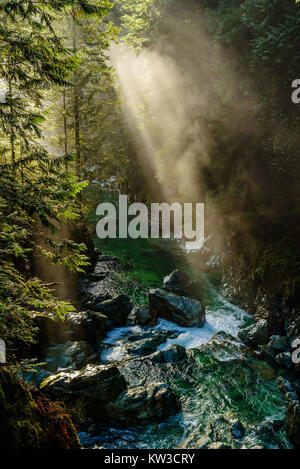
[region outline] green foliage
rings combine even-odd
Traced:
[[[92,189],[84,192],[84,196],[82,200],[90,205],[96,203],[99,182],[112,188],[136,195],[142,193],[144,183],[142,171],[137,158],[135,148],[122,112],[122,105],[117,87],[115,72],[108,58],[108,52],[110,45],[118,41],[118,37],[123,35],[119,27],[119,7],[110,3],[111,10],[103,20],[96,18],[76,18],[75,24],[71,17],[66,17],[54,26],[59,34],[66,37],[66,45],[71,39],[75,39],[78,62],[74,75],[69,77],[73,85],[54,90],[49,96],[49,110],[46,123],[47,131],[51,131],[50,143],[59,152],[63,146],[67,152],[72,151],[80,155],[80,176],[92,183]],[[77,117],[75,117],[75,100],[77,109]],[[79,138],[76,142],[76,134]]]
[[[241,103],[246,95],[247,114],[238,113],[239,123],[235,131],[231,123],[237,121],[230,108],[224,108],[222,134],[213,128],[214,144],[211,149],[211,162],[207,175],[212,182],[211,191],[218,207],[230,222],[235,216],[237,222],[229,227],[228,241],[234,254],[231,260],[242,269],[242,275],[247,276],[273,294],[286,296],[294,302],[298,302],[300,285],[299,216],[299,150],[300,146],[299,133],[300,118],[297,106],[291,104],[291,83],[300,73],[299,61],[300,39],[299,35],[300,9],[293,0],[272,2],[268,0],[237,2],[233,1],[203,2],[210,8],[205,12],[214,41],[232,49],[232,67],[238,62],[243,72],[240,79]],[[224,161],[224,170],[219,162]]]
[[[258,288],[262,286],[271,294],[288,297],[292,304],[298,303],[300,299],[299,203],[300,147],[299,131],[300,121],[299,107],[291,102],[291,82],[300,76],[300,33],[300,5],[294,0],[180,0],[123,0],[124,38],[137,50],[147,47],[171,58],[180,72],[191,79],[192,84],[199,82],[199,94],[208,105],[192,106],[189,121],[200,129],[207,142],[205,164],[201,156],[201,150],[189,161],[198,177],[199,192],[209,207],[206,219],[206,227],[220,239],[219,220],[222,219],[223,241],[227,248],[229,264],[235,264],[240,273]],[[174,149],[171,144],[163,145],[157,153],[158,177],[165,186],[173,184],[173,179],[165,176],[161,170],[163,158],[179,159],[189,146],[189,130],[188,126],[181,145]],[[199,44],[199,54],[204,65],[194,60],[198,50],[192,42],[192,33]],[[213,54],[219,50],[219,57]]]
[[[50,0],[46,2],[36,2],[29,0],[17,0],[0,3],[0,79],[7,89],[6,103],[0,105],[0,337],[6,341],[9,357],[20,353],[26,344],[34,342],[36,330],[33,326],[33,315],[42,312],[53,318],[60,317],[75,309],[69,303],[59,300],[48,287],[32,275],[32,255],[44,255],[50,264],[64,265],[73,273],[82,272],[89,262],[85,253],[85,246],[66,239],[55,241],[52,235],[63,223],[76,223],[82,215],[77,196],[87,184],[78,181],[73,169],[74,154],[51,156],[42,146],[44,134],[42,124],[45,119],[43,112],[45,93],[54,87],[70,85],[69,79],[70,73],[78,64],[78,59],[68,47],[63,46],[61,38],[53,26],[61,15],[92,16],[99,17],[107,12],[110,3],[105,0],[98,5],[92,4],[84,0]]]
[[[68,240],[64,240],[57,244],[51,238],[51,231],[56,230],[55,221],[60,222],[77,219],[79,215],[75,197],[84,184],[78,184],[75,179],[61,171],[62,161],[50,158],[43,152],[12,164],[0,164],[1,172],[0,201],[0,336],[6,340],[10,354],[23,343],[33,342],[35,330],[32,326],[32,319],[35,313],[43,312],[55,317],[62,317],[68,312],[74,309],[70,304],[58,300],[47,287],[43,285],[41,281],[35,278],[30,278],[30,257],[33,252],[39,252],[45,255],[51,263],[62,264],[69,268],[72,272],[80,271],[87,265],[88,260],[84,253],[85,247]],[[45,226],[42,237],[37,224],[37,216]],[[48,248],[44,249],[44,242],[48,243]]]
[[[135,145],[122,114],[122,103],[116,84],[115,73],[108,59],[109,46],[119,38],[138,52],[145,48],[154,49],[163,56],[169,56],[188,83],[202,83],[199,93],[207,99],[208,107],[193,103],[179,146],[170,138],[156,150],[157,180],[169,191],[183,190],[172,186],[176,165],[171,165],[167,177],[161,164],[166,155],[178,160],[192,146],[195,130],[200,128],[205,138],[205,165],[200,150],[193,153],[190,163],[198,180],[199,193],[224,222],[224,235],[231,262],[253,283],[296,301],[300,290],[300,253],[298,245],[300,224],[299,198],[300,194],[299,109],[291,103],[291,81],[300,76],[300,5],[292,0],[123,0],[115,5],[108,0],[50,0],[38,2],[31,0],[1,1],[0,10],[0,81],[6,89],[6,102],[0,106],[0,336],[6,340],[9,349],[17,352],[24,344],[34,341],[33,315],[42,311],[52,317],[62,317],[73,308],[68,303],[59,301],[53,294],[32,272],[32,257],[40,254],[50,263],[65,266],[72,272],[82,272],[88,261],[84,253],[84,246],[67,239],[57,239],[52,235],[65,223],[76,223],[82,215],[81,193],[87,184],[84,180],[100,182],[148,201],[159,185],[149,173],[152,188],[147,187]],[[187,40],[192,33],[201,44],[202,63],[194,64],[193,48]],[[149,122],[156,139],[160,143],[160,130],[144,109],[140,124]],[[217,64],[210,60],[215,50],[221,50],[224,56]],[[96,195],[90,189],[83,192],[90,201]],[[199,21],[200,35],[192,22]]]

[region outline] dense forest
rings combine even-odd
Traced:
[[[94,265],[91,247],[95,229],[89,221],[103,189],[111,194],[128,194],[129,199],[147,204],[154,202],[205,203],[205,249],[194,257],[201,270],[208,253],[218,258],[218,271],[231,297],[254,316],[255,320],[267,319],[271,334],[285,337],[290,326],[293,340],[300,334],[300,112],[300,105],[292,101],[293,81],[300,78],[300,3],[294,0],[54,0],[2,0],[0,6],[0,338],[5,339],[8,363],[18,371],[24,358],[31,357],[40,337],[38,314],[53,320],[60,320],[79,311],[73,293],[57,294],[56,283],[63,282],[68,270],[78,283]],[[297,429],[289,439],[299,448],[299,408]],[[60,274],[54,283],[46,273],[52,269]]]

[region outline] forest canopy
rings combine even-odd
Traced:
[[[298,305],[300,290],[300,210],[299,107],[291,102],[292,81],[300,77],[300,3],[292,0],[125,0],[112,3],[108,0],[51,0],[39,2],[32,0],[1,1],[0,10],[0,80],[6,97],[0,105],[0,334],[14,349],[34,340],[33,316],[39,312],[60,317],[73,310],[71,303],[59,300],[34,272],[32,259],[34,255],[44,256],[49,263],[64,265],[73,272],[84,270],[88,263],[84,245],[69,239],[55,240],[53,234],[60,225],[82,223],[82,212],[92,205],[91,193],[96,194],[101,183],[134,199],[149,203],[163,199],[206,203],[207,233],[224,254],[224,268],[233,269],[256,290],[261,289],[294,305]],[[151,91],[145,79],[150,76]]]

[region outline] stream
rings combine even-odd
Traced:
[[[117,257],[120,268],[113,270],[105,281],[93,282],[83,278],[81,285],[82,296],[95,296],[108,293],[112,296],[125,293],[136,306],[145,304],[149,289],[161,286],[164,276],[177,268],[189,275],[196,285],[196,295],[205,304],[207,320],[203,328],[185,328],[162,319],[154,326],[131,326],[117,327],[109,331],[99,345],[98,356],[102,363],[116,365],[129,386],[144,386],[155,382],[168,384],[180,399],[182,411],[160,423],[141,426],[95,422],[79,424],[79,438],[83,448],[132,449],[208,448],[219,447],[242,448],[290,448],[285,428],[286,403],[278,388],[277,377],[286,374],[283,370],[273,368],[253,352],[249,351],[238,338],[238,331],[253,322],[251,316],[238,306],[227,301],[221,294],[220,275],[214,270],[205,273],[199,269],[199,259],[193,254],[184,253],[179,245],[173,242],[155,242],[148,240],[116,240],[102,241],[96,239],[95,244],[102,254]],[[45,377],[67,368],[65,353],[65,344],[47,348],[39,358],[44,361],[37,374],[30,373],[25,376],[28,381],[40,384]],[[184,360],[164,363],[155,363],[146,357],[156,352],[168,350],[174,344],[182,346],[187,350]],[[104,263],[96,263],[95,273],[103,271]]]
[[[162,319],[153,327],[145,327],[137,326],[116,328],[109,332],[103,342],[104,346],[101,355],[102,362],[116,364],[128,383],[134,386],[158,381],[169,384],[180,398],[182,406],[182,412],[159,424],[135,427],[116,426],[96,424],[88,432],[83,431],[79,434],[82,446],[87,448],[132,449],[205,448],[216,442],[232,448],[246,447],[289,448],[284,427],[286,405],[278,389],[275,371],[265,362],[250,354],[237,337],[238,330],[252,323],[252,317],[239,307],[228,302],[220,293],[208,274],[202,274],[202,295],[203,293],[203,277],[205,281],[206,313],[207,321],[203,328],[185,328]],[[135,343],[139,345],[149,337],[157,339],[157,350],[166,350],[173,344],[184,346],[187,351],[187,359],[182,362],[156,365],[136,355]],[[246,430],[246,434],[241,440],[233,436],[232,429],[238,420]]]

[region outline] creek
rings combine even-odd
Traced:
[[[214,444],[238,448],[290,448],[285,428],[286,403],[278,388],[277,377],[284,376],[285,371],[274,368],[246,348],[238,338],[238,331],[252,323],[252,317],[239,306],[228,301],[222,296],[218,270],[204,272],[199,267],[199,258],[194,253],[186,253],[177,242],[140,239],[136,240],[126,239],[103,240],[95,239],[95,245],[104,255],[117,257],[121,268],[111,272],[103,291],[103,282],[84,280],[81,286],[82,293],[96,296],[107,293],[111,295],[126,294],[136,306],[145,304],[149,289],[162,286],[163,277],[177,268],[189,275],[195,284],[195,295],[205,304],[207,320],[203,328],[182,327],[162,319],[154,327],[132,326],[117,327],[110,330],[100,344],[99,353],[102,363],[117,365],[129,386],[145,386],[154,382],[164,383],[170,386],[180,399],[182,411],[162,422],[143,426],[123,425],[95,421],[79,427],[79,436],[83,448],[129,449],[138,448],[152,449],[189,448],[207,448]],[[147,357],[149,353],[144,345],[150,341],[152,353],[158,350],[166,350],[175,343],[186,348],[186,360],[154,365]],[[39,371],[39,379],[64,368],[64,345],[46,349],[42,357],[48,365]],[[102,263],[96,265],[95,273],[104,268]]]

